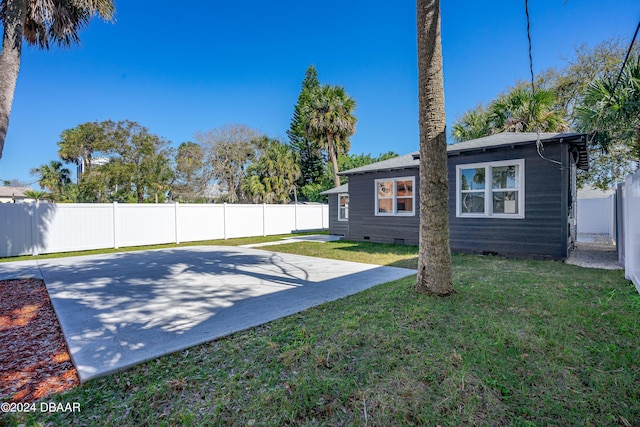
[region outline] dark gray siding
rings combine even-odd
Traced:
[[[418,245],[419,212],[419,183],[418,168],[370,173],[349,176],[350,211],[348,240],[369,241],[385,243],[403,242],[405,244]],[[415,216],[375,216],[375,179],[384,178],[411,177],[415,177],[414,194],[415,192]]]
[[[448,163],[449,184],[450,236],[451,250],[455,252],[492,253],[511,257],[564,259],[567,255],[568,216],[568,186],[570,169],[540,158],[534,144],[450,156]],[[376,172],[349,176],[350,210],[349,228],[347,236],[349,240],[389,243],[401,241],[405,244],[417,245],[419,237],[419,183],[418,168]],[[475,218],[456,218],[456,165],[461,164],[477,163],[525,158],[525,219]],[[415,216],[375,216],[375,179],[415,176]],[[545,144],[544,154],[547,158],[567,162],[567,146],[559,143]],[[333,205],[330,211],[338,210]]]
[[[338,194],[328,194],[329,206],[329,233],[335,235],[347,236],[349,229],[349,221],[338,221]]]
[[[543,159],[538,155],[534,144],[524,146],[520,146],[452,156],[449,157],[449,175],[450,243],[452,252],[495,253],[506,256],[515,257],[564,259],[567,255],[567,207],[568,203],[567,172],[571,168],[563,168],[559,165]],[[525,159],[525,219],[479,218],[468,218],[456,217],[456,165],[463,164],[516,159]],[[566,145],[556,143],[545,145],[544,155],[550,159],[566,161]]]

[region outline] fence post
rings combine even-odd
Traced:
[[[114,249],[118,249],[118,216],[117,214],[118,202],[113,202],[113,241]]]
[[[266,203],[263,203],[262,216],[263,222],[262,220],[263,236],[265,236],[267,235],[266,230]]]
[[[323,231],[325,230],[324,221],[324,206],[323,202],[320,206],[321,212],[321,227]]]
[[[224,240],[227,240],[227,230],[226,226],[227,208],[227,204],[228,203],[224,202],[223,207],[223,230]]]
[[[618,183],[616,191],[616,246],[618,257],[618,261],[624,266],[625,250],[625,233],[624,202],[624,183]]]
[[[178,201],[174,202],[174,211],[175,231],[175,243],[178,244],[180,243],[179,237],[178,212],[179,208],[178,207],[179,203],[177,202]]]
[[[31,203],[31,213],[32,219],[31,223],[32,227],[32,255],[34,256],[39,255],[38,246],[39,246],[38,231],[38,201]]]

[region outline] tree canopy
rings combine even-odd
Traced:
[[[283,144],[277,140],[262,136],[262,140],[259,144],[262,148],[261,152],[256,160],[248,166],[247,173],[242,182],[242,188],[245,195],[254,203],[286,203],[290,201],[295,190],[296,182],[300,176],[300,167],[297,156],[290,146]]]
[[[49,191],[49,198],[56,201],[62,201],[65,187],[66,186],[71,183],[71,173],[68,168],[64,168],[62,162],[55,160],[36,168],[32,169],[31,174],[37,177],[40,187]]]
[[[301,172],[298,184],[301,187],[312,184],[320,178],[323,172],[324,166],[324,160],[322,156],[322,146],[319,142],[308,137],[305,127],[307,120],[303,113],[309,108],[312,97],[312,93],[320,87],[317,75],[317,71],[314,65],[310,65],[305,74],[305,78],[302,82],[302,87],[295,106],[289,130],[287,132],[289,139],[289,144],[297,154],[299,161]]]
[[[616,182],[620,182],[629,173],[640,163],[640,55],[636,55],[630,58],[621,74],[619,79],[604,78],[593,81],[584,92],[582,101],[576,108],[576,128],[581,131],[588,132],[595,132],[591,144],[594,149],[592,153],[593,160],[591,174],[596,185],[601,188],[606,189]]]
[[[310,102],[306,104],[302,114],[305,119],[305,130],[308,137],[322,144],[332,168],[335,187],[340,185],[338,161],[338,154],[349,152],[350,144],[350,137],[355,133],[357,118],[353,115],[357,103],[346,92],[342,86],[323,85],[311,92]]]
[[[511,88],[484,107],[480,105],[462,115],[453,125],[451,136],[459,142],[505,131],[523,131],[562,132],[571,130],[588,133],[597,132],[590,140],[590,170],[586,172],[580,171],[578,178],[579,185],[589,184],[602,188],[608,188],[634,169],[640,156],[636,135],[638,106],[634,69],[637,74],[638,54],[640,50],[637,44],[632,50],[633,54],[619,82],[619,89],[614,92],[613,87],[628,48],[620,39],[609,39],[593,47],[582,45],[576,49],[574,57],[567,61],[566,66],[547,69],[538,74],[535,83],[537,88],[535,96],[531,95],[530,82],[518,82]]]

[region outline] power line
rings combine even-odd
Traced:
[[[628,49],[615,83],[611,94],[612,97],[616,89],[622,75],[627,62],[629,57],[632,50],[632,48],[637,36],[640,29],[640,21],[639,21],[637,26],[635,32]],[[611,102],[611,98],[610,97],[609,103]]]
[[[536,131],[536,147],[539,157],[552,163],[562,166],[562,163],[555,160],[549,159],[544,156],[544,147],[541,141],[539,127],[537,119],[537,101],[535,97],[536,92],[535,87],[535,80],[533,68],[532,45],[530,25],[530,17],[528,5],[528,0],[525,0],[525,10],[527,25],[528,51],[529,59],[529,64],[531,80],[532,116],[533,123]]]

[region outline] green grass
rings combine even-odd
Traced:
[[[47,401],[81,403],[81,412],[64,414],[12,414],[0,420],[6,424],[101,425],[354,425],[359,426],[432,425],[595,426],[640,424],[640,297],[621,271],[587,269],[555,262],[511,260],[494,257],[453,255],[455,294],[444,299],[416,294],[413,277],[381,285],[351,297],[326,304],[280,320],[143,364],[121,373],[94,380]],[[267,248],[290,252],[387,265],[415,267],[417,247],[337,242],[321,244],[301,243]]]
[[[28,260],[59,258],[75,256],[105,254],[128,252],[157,249],[164,249],[184,247],[208,245],[227,246],[234,246],[275,241],[289,237],[293,237],[316,234],[328,234],[325,232],[303,232],[295,234],[264,236],[240,238],[224,239],[189,242],[153,245],[139,246],[123,247],[115,249],[111,248],[70,252],[44,254],[35,256],[31,255],[27,255],[11,257],[0,257],[0,262],[8,262]]]

